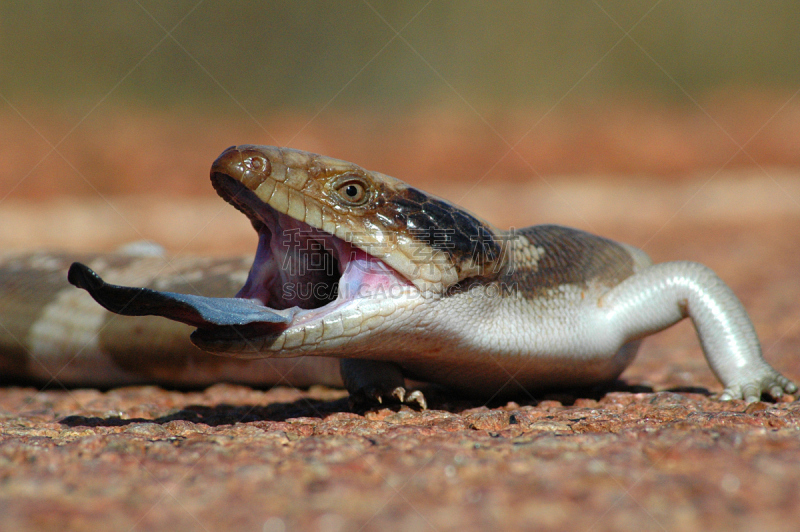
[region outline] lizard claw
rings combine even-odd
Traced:
[[[391,393],[392,398],[396,400],[397,402],[411,406],[415,405],[421,410],[427,410],[427,403],[423,393],[418,390],[411,391],[410,393],[403,387],[396,387]]]
[[[360,406],[383,405],[385,400],[388,403],[399,403],[423,410],[427,410],[427,402],[422,391],[416,390],[409,392],[406,388],[399,386],[389,391],[375,387],[368,389],[363,389],[351,394],[350,401],[352,407]]]
[[[427,402],[422,392],[418,390],[410,391],[404,387],[398,386],[391,391],[389,395],[394,402],[418,408],[421,410],[427,410]]]
[[[404,387],[396,387],[396,388],[392,390],[391,395],[394,399],[401,403],[403,403],[405,398],[406,391]]]
[[[420,410],[427,410],[427,403],[425,398],[422,392],[418,390],[414,390],[416,391],[411,392],[406,399],[406,404],[416,403]]]

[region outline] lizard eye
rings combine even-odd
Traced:
[[[359,176],[352,175],[348,175],[339,180],[335,186],[335,191],[344,204],[351,206],[359,206],[365,204],[370,198],[368,183]]]

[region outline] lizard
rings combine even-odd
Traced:
[[[91,346],[74,348],[65,357],[88,361],[66,379],[90,379],[94,364],[98,382],[114,383],[132,378],[196,383],[244,372],[251,381],[304,385],[313,382],[344,384],[352,398],[370,401],[392,400],[426,406],[423,393],[406,387],[406,379],[431,382],[477,397],[508,397],[541,390],[610,384],[632,362],[643,338],[687,318],[692,320],[709,366],[725,388],[718,399],[756,401],[765,393],[775,399],[798,388],[763,359],[754,326],[733,291],[708,267],[686,260],[654,264],[642,250],[576,229],[549,224],[504,231],[457,206],[390,177],[338,159],[287,148],[243,145],[227,148],[211,165],[211,183],[220,196],[248,217],[260,240],[253,261],[198,259],[174,266],[176,273],[158,280],[169,260],[128,253],[81,258],[69,267],[68,282],[85,290],[108,311],[137,318],[113,319],[94,306],[92,328],[80,330]],[[73,325],[64,323],[57,332],[0,328],[8,336],[23,335],[39,342],[34,351],[59,362],[57,345]],[[92,305],[84,292],[61,290],[47,312],[77,319]],[[36,262],[54,280],[69,257],[17,257],[16,271],[32,280]],[[201,350],[230,358],[226,360],[204,357],[182,340],[186,327],[196,328],[189,338]],[[151,348],[132,340],[146,336],[154,341],[155,323],[168,340]],[[25,285],[14,297],[23,304],[31,286]],[[31,366],[17,345],[17,366]],[[112,282],[149,285],[145,287],[122,286]],[[156,315],[173,321],[152,321]]]

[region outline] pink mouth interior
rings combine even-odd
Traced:
[[[340,238],[310,226],[287,215],[278,212],[267,206],[262,206],[258,212],[260,225],[256,224],[260,236],[255,258],[246,283],[235,297],[260,301],[266,307],[279,310],[295,307],[303,309],[318,309],[335,301],[334,307],[343,302],[376,295],[398,295],[403,287],[412,286],[410,282],[382,261]]]

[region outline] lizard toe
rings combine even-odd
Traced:
[[[794,394],[798,389],[794,382],[785,377],[781,375],[778,375],[776,380],[778,385],[782,388],[785,393]]]
[[[748,403],[758,402],[760,400],[762,391],[758,385],[754,383],[748,383],[743,388],[742,393],[744,400]]]
[[[786,394],[792,394],[796,392],[798,388],[794,383],[785,377],[774,371],[772,371],[760,379],[744,383],[728,386],[719,397],[720,400],[726,400],[743,399],[749,403],[755,402],[761,400],[762,394],[766,394],[774,400],[780,400]]]

